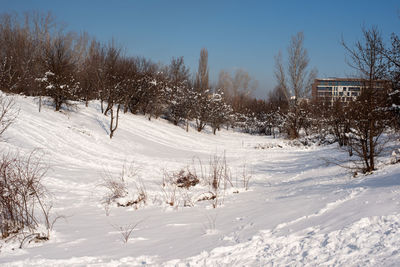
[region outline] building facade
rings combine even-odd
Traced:
[[[344,78],[327,78],[325,79],[315,79],[312,85],[312,96],[313,100],[333,103],[333,102],[338,100],[342,102],[348,102],[352,101],[358,97],[361,93],[366,84],[365,80],[360,79]],[[386,81],[380,81],[375,81],[373,86],[377,89],[384,88]]]

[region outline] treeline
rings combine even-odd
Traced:
[[[235,127],[249,133],[276,135],[283,134],[291,138],[299,138],[301,133],[306,135],[317,134],[321,136],[328,134],[334,134],[341,144],[353,126],[342,126],[344,122],[359,110],[350,110],[339,102],[334,104],[318,103],[309,100],[311,84],[316,76],[316,70],[309,70],[309,60],[307,51],[303,46],[303,33],[293,36],[287,50],[287,60],[283,61],[281,53],[276,57],[275,73],[277,85],[265,100],[256,99],[251,95],[258,83],[244,70],[238,70],[232,74],[224,71],[220,72],[218,83],[212,87],[209,78],[208,53],[206,49],[201,49],[198,70],[192,74],[181,56],[174,58],[166,67],[143,57],[126,56],[122,48],[112,41],[105,44],[100,42],[86,33],[66,32],[50,14],[28,13],[22,18],[16,15],[4,14],[0,16],[0,87],[2,91],[38,97],[40,110],[43,96],[52,99],[56,111],[74,101],[84,101],[87,105],[90,100],[99,100],[101,104],[101,112],[110,117],[110,138],[118,127],[118,119],[121,112],[146,115],[149,119],[161,116],[176,125],[183,125],[188,131],[190,125],[201,131],[208,125],[214,133],[222,127]],[[398,106],[399,102],[400,66],[400,44],[398,36],[393,33],[390,46],[385,47],[380,34],[376,29],[364,30],[364,40],[349,47],[345,45],[350,61],[365,82],[364,96],[373,89],[372,81],[378,79],[387,80],[390,84],[384,94],[372,95],[367,98],[370,107],[378,106],[385,110],[390,110],[391,123],[398,126],[399,122]],[[379,99],[379,103],[373,103],[369,99]],[[356,106],[356,101],[350,106]]]
[[[197,130],[202,131],[206,125],[210,126],[214,133],[223,125],[234,126],[237,118],[242,118],[245,111],[253,106],[249,102],[252,98],[250,85],[253,81],[246,71],[238,71],[233,79],[227,72],[220,80],[225,84],[225,88],[210,85],[208,70],[208,53],[206,49],[201,49],[198,72],[191,74],[182,57],[173,58],[168,66],[163,66],[143,57],[126,56],[123,52],[123,48],[111,41],[105,45],[86,33],[80,34],[64,31],[50,14],[28,13],[23,19],[15,15],[3,14],[0,19],[0,70],[1,74],[0,87],[1,91],[39,97],[39,110],[40,112],[43,96],[51,98],[56,112],[72,101],[84,101],[87,105],[90,100],[101,100],[101,112],[111,117],[110,130],[111,138],[118,125],[119,112],[128,112],[144,114],[149,118],[162,116],[176,125],[186,123],[187,130],[190,122],[194,122]],[[226,84],[230,83],[233,87]]]
[[[16,15],[4,14],[0,17],[0,73],[0,89],[5,92],[35,96],[39,98],[39,112],[41,108],[43,96],[52,99],[56,112],[64,106],[68,106],[71,101],[84,101],[87,106],[90,100],[101,100],[101,112],[110,117],[109,133],[111,138],[118,126],[119,112],[129,112],[157,118],[161,116],[176,125],[183,125],[188,131],[190,125],[201,131],[208,125],[214,133],[222,127],[237,127],[248,133],[269,134],[285,133],[288,102],[279,91],[270,94],[269,100],[255,99],[252,94],[258,84],[245,70],[238,70],[232,74],[224,71],[220,72],[218,83],[212,87],[209,78],[208,53],[206,49],[201,49],[198,70],[192,74],[181,56],[173,58],[168,66],[163,66],[143,57],[133,57],[124,55],[123,48],[111,41],[105,44],[98,41],[86,33],[65,32],[51,14],[28,13],[22,18]]]

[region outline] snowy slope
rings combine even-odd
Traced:
[[[400,164],[387,166],[371,175],[354,179],[340,167],[327,165],[323,159],[340,153],[335,146],[302,148],[292,147],[285,141],[222,130],[215,137],[210,133],[198,133],[192,129],[188,132],[164,121],[126,114],[121,115],[119,127],[111,141],[107,134],[108,118],[101,114],[99,102],[92,102],[88,108],[79,103],[71,111],[55,112],[48,106],[39,113],[34,99],[18,96],[15,100],[20,108],[18,120],[5,134],[6,141],[0,144],[3,151],[18,151],[27,153],[39,147],[46,153],[44,159],[51,167],[44,182],[53,196],[54,211],[68,218],[56,223],[51,241],[15,250],[9,245],[3,245],[0,254],[0,264],[15,266],[26,265],[49,266],[81,265],[110,266],[140,265],[195,266],[255,266],[320,265],[357,266],[400,265]],[[222,206],[212,210],[210,203],[202,202],[193,207],[171,208],[159,201],[162,194],[160,187],[163,170],[173,171],[199,161],[206,162],[211,156],[224,154],[231,170],[239,170],[245,162],[253,172],[250,190],[226,196]],[[138,209],[113,207],[107,217],[101,202],[105,190],[100,185],[105,172],[118,174],[124,164],[132,162],[141,167],[139,175],[146,187],[150,199],[146,205]],[[118,226],[139,223],[128,243],[122,242]],[[280,144],[269,149],[255,149],[266,144]]]

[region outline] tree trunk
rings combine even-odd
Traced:
[[[369,125],[370,123],[369,132],[370,130],[369,137],[369,143],[370,149],[369,153],[370,169],[369,171],[371,171],[375,170],[374,161],[375,153],[374,140],[373,142],[374,132],[374,122],[371,118]]]
[[[42,97],[40,94],[39,99],[39,112],[41,112],[42,101]]]
[[[115,119],[114,116],[114,112],[112,107],[110,110],[110,115],[111,119],[110,124],[110,138],[111,140],[113,136],[116,129],[117,129],[118,125],[119,118],[120,104],[117,105],[117,111]],[[114,123],[114,118],[115,120],[115,126],[113,125]]]

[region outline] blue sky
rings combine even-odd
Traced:
[[[263,99],[276,83],[274,79],[274,56],[281,50],[285,53],[291,36],[302,30],[305,36],[305,44],[310,56],[310,66],[318,69],[319,77],[326,77],[351,75],[352,71],[345,63],[345,52],[340,43],[342,35],[349,45],[361,37],[361,27],[378,26],[387,41],[392,32],[400,34],[400,1],[357,0],[337,1],[291,1],[287,0],[277,1],[225,1],[221,0],[175,1],[160,0],[126,1],[90,1],[86,0],[76,1],[37,1],[0,0],[0,12],[50,11],[58,20],[66,23],[67,29],[79,32],[86,31],[105,43],[113,38],[126,49],[126,55],[143,56],[167,65],[172,57],[183,56],[192,72],[196,71],[201,47],[206,47],[209,52],[209,66],[211,79],[216,82],[220,70],[232,71],[241,68],[249,72],[260,83],[255,95]]]

